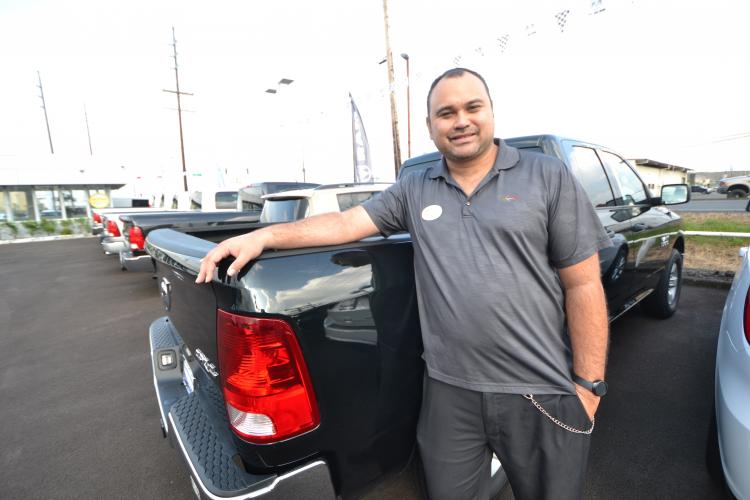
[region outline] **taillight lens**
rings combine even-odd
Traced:
[[[750,288],[747,293],[746,298],[744,312],[744,332],[746,340],[750,345]]]
[[[293,437],[317,427],[320,422],[319,411],[309,375],[298,341],[291,327],[284,320],[246,317],[219,310],[217,321],[217,339],[222,387],[230,423],[235,433],[248,441],[256,443],[268,443]]]
[[[107,224],[107,231],[110,235],[115,236],[121,236],[121,234],[117,225],[114,221],[108,219]]]
[[[102,222],[102,220],[100,214],[96,213],[94,213],[93,216],[93,222],[101,224]]]
[[[141,228],[137,226],[132,226],[128,232],[128,236],[130,244],[130,248],[136,250],[140,250],[144,249],[145,243],[145,239]]]

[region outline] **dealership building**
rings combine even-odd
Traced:
[[[110,167],[104,166],[90,158],[84,158],[75,161],[51,156],[36,158],[20,158],[12,156],[0,157],[0,221],[10,222],[28,220],[40,221],[44,218],[62,219],[91,216],[91,206],[88,198],[97,193],[104,194],[111,205],[113,201],[112,191],[122,188],[126,183],[126,176],[123,167]]]

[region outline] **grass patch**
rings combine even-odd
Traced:
[[[71,235],[73,234],[73,230],[69,227],[63,227],[61,231],[60,232],[61,235]]]
[[[721,271],[736,271],[741,261],[738,255],[740,247],[750,245],[750,238],[719,237],[709,236],[686,236],[685,267],[697,269],[707,269]],[[744,213],[682,213],[681,215],[685,223],[684,230],[695,231],[735,232],[750,233],[750,214]]]

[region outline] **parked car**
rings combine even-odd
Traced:
[[[221,262],[210,286],[194,284],[203,256],[230,233],[212,236],[210,229],[197,232],[161,229],[150,232],[145,245],[155,262],[159,288],[167,313],[149,326],[153,379],[163,432],[185,461],[193,485],[201,498],[295,498],[304,493],[307,498],[358,498],[389,475],[396,474],[415,462],[415,432],[422,395],[423,369],[421,335],[414,276],[411,235],[404,233],[332,247],[266,251],[231,278],[225,274],[230,261]],[[634,169],[620,156],[605,147],[546,135],[508,139],[507,143],[526,151],[556,156],[578,176],[614,245],[598,254],[611,321],[641,302],[647,311],[663,319],[673,315],[678,305],[682,281],[682,255],[685,245],[681,218],[668,206],[686,202],[691,192],[686,184],[664,185],[658,197],[651,194]],[[406,161],[399,175],[404,176],[435,165],[441,156],[432,154]],[[496,459],[490,471],[493,496],[505,483],[505,473]]]
[[[360,204],[378,194],[392,184],[390,183],[354,183],[350,184],[335,184],[319,186],[312,188],[287,191],[267,195],[263,197],[265,201],[259,222],[270,223],[288,222],[324,213],[343,211]]]
[[[734,496],[739,499],[750,499],[750,474],[748,468],[750,461],[750,255],[746,246],[739,251],[743,258],[738,271],[735,276],[724,307],[718,339],[715,370],[715,407],[713,412],[708,436],[706,453],[707,465],[713,478],[719,482],[725,484]]]
[[[713,190],[712,188],[704,186],[698,185],[692,185],[691,188],[691,192],[694,193],[709,194],[714,191]]]
[[[728,198],[746,198],[750,192],[750,176],[736,176],[732,177],[722,178],[719,182],[718,193],[722,194],[726,194]]]

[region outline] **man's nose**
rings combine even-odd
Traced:
[[[454,128],[459,129],[463,129],[469,127],[470,123],[468,119],[468,115],[462,111],[456,112],[456,118],[454,124]]]

